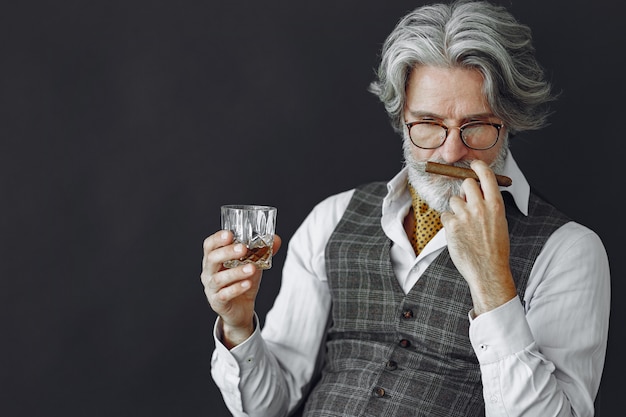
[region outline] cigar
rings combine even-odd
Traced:
[[[478,175],[471,169],[432,162],[426,162],[425,172],[444,175],[456,178],[472,178],[479,181]],[[506,187],[512,184],[511,178],[501,175],[495,174],[498,185]]]

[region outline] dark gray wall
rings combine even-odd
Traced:
[[[7,416],[226,416],[227,412],[209,374],[214,315],[208,307],[199,278],[202,238],[218,229],[220,203],[267,203],[279,207],[278,231],[287,241],[313,205],[328,195],[370,180],[390,178],[401,166],[401,143],[391,130],[381,105],[365,90],[374,73],[379,47],[399,17],[422,1],[263,2],[147,1],[39,1],[5,5],[1,14],[0,123],[1,320],[0,413]],[[625,366],[616,342],[623,336],[624,305],[618,298],[624,292],[623,219],[618,186],[622,145],[624,38],[619,3],[610,0],[557,2],[505,0],[521,21],[533,26],[538,53],[556,87],[564,92],[548,129],[516,138],[512,148],[531,183],[569,215],[600,233],[609,252],[613,275],[613,305],[610,343],[600,400],[602,415],[621,404],[618,391]],[[257,309],[263,319],[278,289],[284,250],[265,277]]]

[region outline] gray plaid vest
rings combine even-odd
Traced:
[[[385,183],[372,183],[358,188],[326,246],[326,262],[332,301],[331,323],[326,344],[325,362],[321,377],[308,398],[304,412],[304,416],[420,416],[463,417],[484,416],[484,404],[479,364],[468,337],[469,323],[467,315],[473,304],[467,284],[454,266],[446,248],[432,263],[408,294],[404,294],[393,272],[389,252],[391,243],[380,226],[382,201],[387,191]],[[528,218],[520,213],[512,201],[507,201],[508,193],[504,193],[511,244],[510,262],[519,296],[523,297],[527,280],[536,258],[548,237],[569,219],[535,195],[531,195]]]

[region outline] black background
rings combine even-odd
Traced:
[[[272,204],[279,208],[278,232],[287,241],[315,203],[327,196],[367,181],[391,178],[401,166],[401,140],[392,132],[381,104],[366,89],[374,73],[381,44],[399,18],[422,1],[211,2],[201,1],[37,1],[3,6],[0,16],[1,203],[0,318],[1,329],[0,414],[8,416],[222,416],[229,415],[209,374],[214,316],[206,301],[199,277],[203,238],[219,229],[219,206],[224,203]],[[600,397],[600,415],[607,416],[622,403],[619,388],[625,365],[617,342],[623,337],[624,304],[619,297],[624,290],[623,221],[621,179],[624,105],[624,28],[618,1],[500,1],[534,29],[535,48],[553,83],[562,94],[548,128],[516,137],[511,148],[531,183],[571,217],[595,230],[605,243],[611,261],[613,298],[609,347]],[[285,250],[265,275],[257,309],[262,319],[277,293]]]

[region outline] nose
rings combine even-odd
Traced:
[[[451,164],[461,160],[469,153],[470,149],[465,146],[461,138],[460,134],[460,130],[454,127],[448,129],[448,135],[443,145],[439,149],[441,158],[447,163]]]

